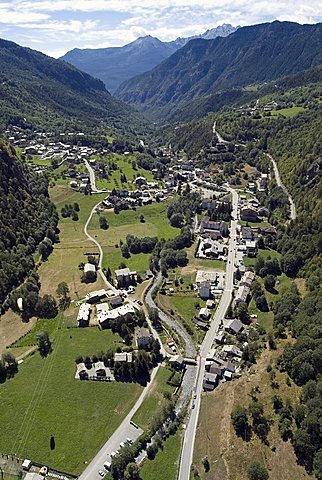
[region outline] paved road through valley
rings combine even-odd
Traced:
[[[235,190],[229,189],[232,194],[232,202],[233,206],[229,245],[228,255],[226,267],[225,288],[211,323],[211,325],[204,339],[200,349],[200,355],[198,359],[198,370],[196,383],[194,391],[196,397],[192,401],[191,407],[194,406],[190,411],[186,427],[181,456],[179,474],[179,480],[190,480],[190,471],[193,458],[194,444],[199,414],[205,369],[205,361],[209,351],[213,343],[214,338],[225,315],[232,298],[236,244],[237,214],[238,202],[238,195]]]

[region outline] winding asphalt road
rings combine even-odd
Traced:
[[[290,216],[291,220],[295,220],[296,218],[296,208],[293,200],[285,185],[282,183],[278,169],[276,162],[270,154],[266,154],[272,163],[274,171],[276,182],[279,187],[283,189],[284,192],[287,196],[289,201],[290,207]]]
[[[200,349],[200,354],[198,358],[197,374],[197,378],[194,389],[194,397],[192,401],[184,437],[181,455],[178,480],[189,480],[190,476],[190,471],[193,458],[194,445],[201,401],[201,395],[203,387],[203,381],[205,370],[205,362],[210,349],[214,341],[214,338],[225,316],[227,310],[232,298],[234,270],[236,247],[237,223],[238,193],[235,190],[229,189],[232,194],[233,201],[232,202],[233,207],[232,218],[230,229],[230,234],[229,247],[226,268],[225,289],[219,303],[212,320],[211,325],[204,339]]]
[[[96,211],[97,207],[99,206],[100,202],[99,203],[95,205],[92,209],[84,227],[84,233],[88,239],[94,243],[98,248],[99,249],[99,253],[98,272],[106,286],[111,290],[118,296],[119,292],[107,279],[104,273],[102,268],[103,258],[103,251],[101,246],[99,242],[93,237],[88,233],[88,227],[93,216]]]
[[[93,169],[87,160],[85,158],[84,162],[89,174],[90,178],[91,189],[92,193],[105,193],[109,191],[107,190],[97,189],[96,184],[95,173]]]

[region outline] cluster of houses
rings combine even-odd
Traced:
[[[234,377],[232,376],[239,374],[240,370],[239,362],[241,361],[242,355],[242,351],[234,345],[228,344],[230,345],[224,345],[220,351],[214,346],[210,351],[206,359],[205,366],[206,371],[204,375],[203,386],[204,390],[209,391],[213,391],[221,380],[229,381]]]
[[[82,380],[92,380],[103,379],[109,381],[114,381],[115,379],[110,362],[97,361],[86,364],[83,362],[77,363],[75,378]],[[142,327],[136,327],[134,336],[135,340],[136,348],[139,349],[145,348],[149,346],[153,340],[153,337],[148,328]],[[132,364],[133,360],[133,352],[114,352],[114,363],[121,363]]]
[[[243,275],[241,279],[238,284],[237,292],[235,294],[234,300],[234,304],[237,308],[241,302],[245,302],[249,299],[250,293],[250,287],[255,277],[255,276],[254,272],[250,271],[246,271]]]
[[[137,189],[131,191],[125,188],[119,189],[113,189],[109,195],[101,202],[101,205],[104,209],[117,208],[120,210],[126,210],[137,206],[148,205],[154,202],[160,202],[165,200],[167,193],[164,189],[160,189],[156,182],[151,182],[146,186],[151,190],[145,189]]]

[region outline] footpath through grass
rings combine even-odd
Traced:
[[[179,458],[181,447],[181,432],[178,430],[175,435],[171,436],[164,442],[163,449],[159,450],[154,460],[146,460],[140,470],[140,476],[142,480],[176,480],[178,471]]]
[[[130,383],[79,381],[74,378],[76,370],[75,359],[78,355],[90,355],[122,345],[120,337],[109,330],[100,331],[95,327],[84,329],[66,329],[58,317],[56,333],[52,335],[53,341],[53,352],[46,358],[42,359],[38,352],[24,361],[20,366],[17,375],[0,386],[0,401],[1,405],[0,416],[1,431],[0,440],[0,452],[15,453],[21,457],[28,458],[68,472],[78,474],[84,469],[84,462],[90,461],[101,446],[114,431],[134,404],[142,390],[141,386]],[[55,439],[55,449],[51,451],[50,444],[51,434]]]

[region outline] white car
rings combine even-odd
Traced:
[[[125,446],[125,442],[121,442],[120,445],[121,448]]]
[[[116,451],[117,452],[113,451],[110,453],[110,457],[112,458],[116,456],[118,452]]]

